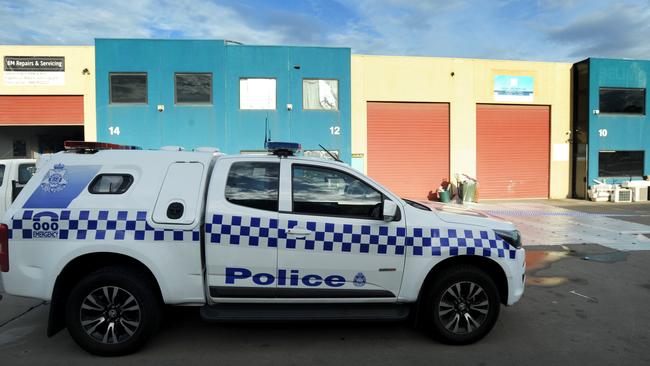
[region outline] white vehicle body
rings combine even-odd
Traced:
[[[65,273],[84,260],[103,256],[102,265],[116,258],[126,258],[147,268],[158,285],[163,303],[175,305],[213,306],[226,303],[272,304],[321,303],[359,303],[408,304],[417,302],[427,278],[439,263],[455,258],[474,258],[492,269],[504,304],[511,305],[519,300],[524,290],[525,251],[507,244],[494,230],[515,231],[513,224],[477,213],[450,209],[435,203],[422,208],[399,198],[376,182],[342,163],[312,158],[267,156],[230,156],[197,152],[104,150],[93,154],[57,153],[38,171],[0,221],[9,227],[9,271],[1,274],[6,293],[50,301],[57,300],[57,282],[64,282]],[[292,188],[297,170],[341,174],[363,182],[382,195],[382,202],[391,201],[397,205],[397,214],[389,220],[297,213]],[[235,203],[224,194],[237,195],[227,186],[232,164],[247,163],[276,164],[280,171],[276,210],[266,210]],[[121,194],[91,194],[90,185],[103,174],[131,175],[133,183]],[[182,206],[180,217],[171,208]],[[334,180],[324,184],[339,184]]]
[[[36,161],[35,159],[7,159],[3,160],[0,160],[0,215],[3,215],[4,213],[13,201],[14,197],[18,195],[18,192],[24,185],[31,176],[32,172],[29,170],[35,167]]]

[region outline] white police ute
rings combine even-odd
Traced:
[[[66,151],[54,154],[27,184],[0,222],[0,267],[6,293],[50,301],[48,336],[66,327],[74,340],[87,351],[101,355],[122,355],[138,350],[154,333],[162,319],[162,305],[196,305],[204,319],[214,321],[253,320],[396,320],[410,318],[445,343],[462,344],[474,342],[486,335],[495,324],[501,305],[512,305],[520,299],[524,290],[525,254],[518,231],[512,224],[476,213],[402,199],[374,181],[340,162],[294,156],[300,145],[268,142],[269,156],[223,155],[206,148],[199,151],[143,150],[127,146],[85,142],[67,142]]]

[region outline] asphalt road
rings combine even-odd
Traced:
[[[196,309],[172,309],[161,332],[139,353],[117,359],[100,358],[89,355],[75,345],[66,330],[49,339],[45,336],[48,306],[35,303],[33,309],[8,321],[0,321],[0,358],[2,365],[64,364],[69,365],[187,365],[191,364],[230,365],[419,365],[430,364],[483,365],[633,365],[650,364],[648,346],[650,339],[650,252],[620,252],[594,245],[578,245],[566,250],[559,247],[529,248],[529,284],[522,300],[513,307],[503,308],[498,323],[489,335],[477,344],[466,346],[450,346],[438,343],[406,323],[347,323],[207,324],[200,320]],[[0,312],[5,319],[10,311],[17,311],[20,299],[5,297],[0,303]]]

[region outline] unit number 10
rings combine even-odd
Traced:
[[[329,128],[330,130],[331,135],[339,135],[341,134],[341,130],[339,126],[332,126]]]
[[[608,134],[608,130],[606,129],[599,129],[598,132],[599,132],[599,136],[602,137],[606,137]]]

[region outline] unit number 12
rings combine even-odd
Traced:
[[[330,130],[331,135],[339,135],[341,134],[341,130],[339,126],[332,126],[329,128]]]

